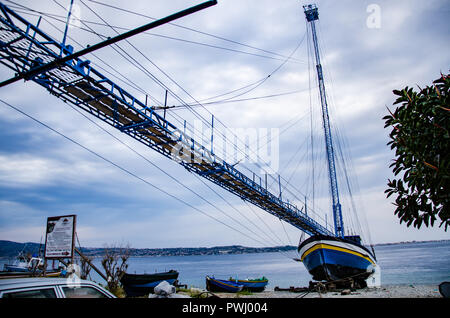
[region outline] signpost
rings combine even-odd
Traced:
[[[76,215],[67,215],[63,216],[47,217],[45,247],[45,251],[44,255],[45,259],[57,259],[70,258],[73,264],[75,241]]]
[[[70,264],[74,264],[74,253],[77,253],[106,281],[109,279],[86,257],[82,254],[80,250],[75,248],[76,224],[76,215],[67,215],[63,216],[47,217],[45,248],[44,259],[44,273],[47,266],[47,259],[58,259],[60,262],[64,259],[70,258],[71,260]],[[62,262],[64,265],[69,266],[64,262]]]

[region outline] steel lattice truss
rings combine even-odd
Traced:
[[[109,79],[93,68],[88,60],[77,58],[26,80],[31,80],[42,86],[53,95],[64,101],[80,108],[137,140],[168,158],[177,162],[189,171],[205,178],[252,204],[281,219],[310,235],[318,234],[331,235],[334,234],[307,215],[295,206],[282,200],[232,166],[219,158],[164,118]],[[38,27],[29,22],[0,2],[0,62],[19,74],[24,73],[35,67],[48,63],[71,53],[72,47],[63,45],[46,34]]]

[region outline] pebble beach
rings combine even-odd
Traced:
[[[250,295],[235,294],[229,293],[214,293],[221,298],[443,298],[439,292],[438,285],[387,285],[376,288],[366,288],[353,291],[349,290],[343,293],[350,293],[343,295],[341,291],[336,291],[324,293],[312,292],[298,292],[298,293],[286,291],[277,291],[269,290],[259,293],[254,293]]]

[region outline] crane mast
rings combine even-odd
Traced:
[[[327,99],[321,62],[315,22],[319,19],[318,9],[315,4],[303,6],[307,21],[310,25],[314,47],[316,67],[319,85],[321,103],[323,124],[326,148],[327,157],[330,188],[332,199],[332,204],[335,232],[335,236],[344,238],[344,231],[341,206],[339,198],[339,192],[336,174],[335,157],[329,118],[328,111]]]

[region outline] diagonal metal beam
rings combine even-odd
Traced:
[[[37,75],[47,71],[51,69],[56,68],[67,62],[79,57],[115,43],[138,34],[157,27],[196,12],[217,4],[217,0],[210,0],[163,18],[152,22],[140,27],[129,31],[91,46],[77,52],[55,60],[46,64],[37,67],[27,72],[21,73],[14,77],[0,83],[0,87],[8,85],[23,79],[30,79]],[[3,12],[6,7],[0,3],[0,8]]]

